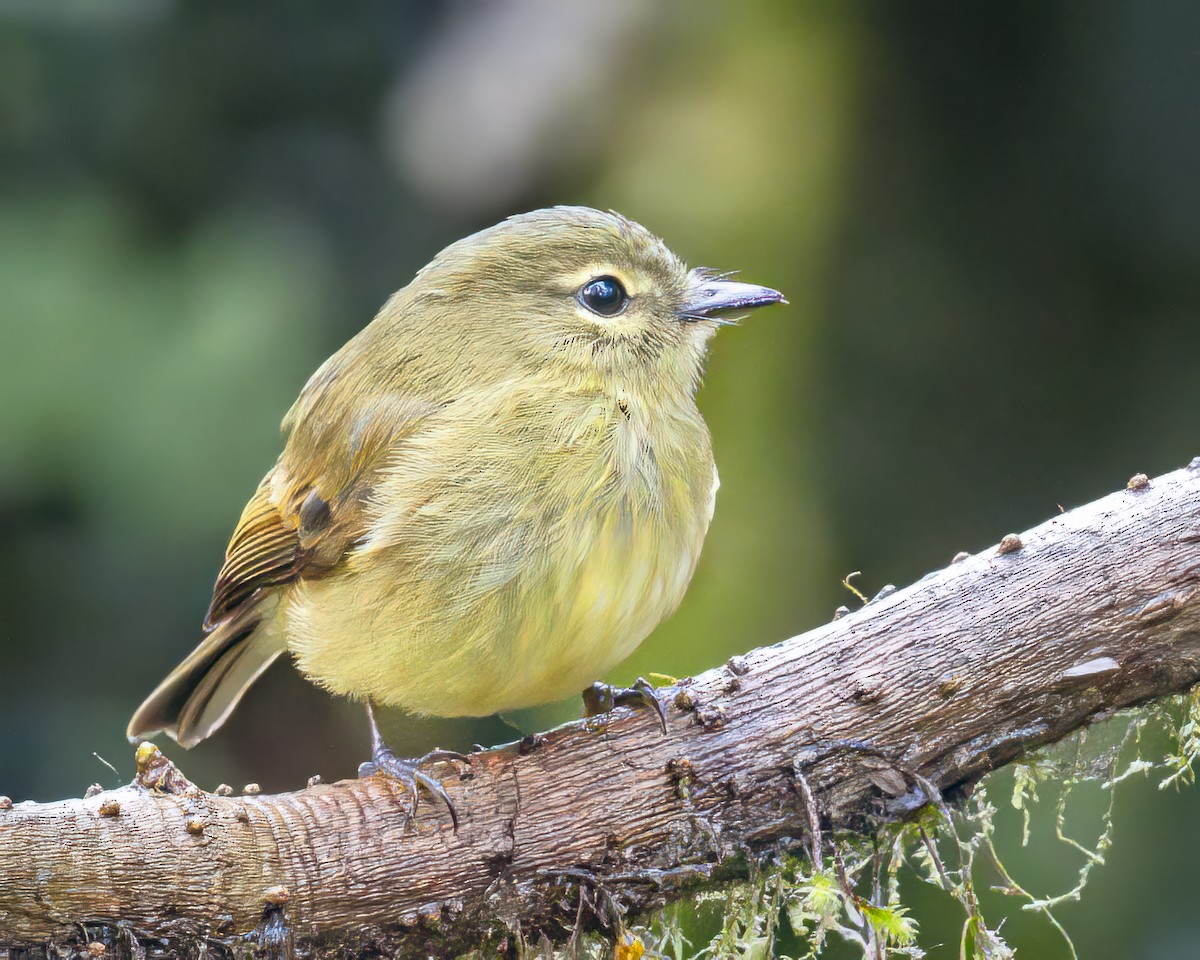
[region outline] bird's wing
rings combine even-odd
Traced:
[[[204,624],[206,632],[254,602],[261,590],[301,579],[320,577],[335,567],[366,531],[366,509],[380,466],[440,408],[400,393],[374,398],[366,411],[347,410],[336,398],[303,396],[284,423],[289,436],[285,451],[247,504],[229,542]]]
[[[382,465],[401,454],[402,445],[443,408],[415,398],[418,392],[430,393],[428,382],[417,385],[395,361],[383,370],[369,342],[355,338],[316,372],[284,420],[285,449],[245,508],[231,538],[204,623],[204,637],[194,651],[155,689],[130,720],[128,736],[138,739],[164,729],[184,746],[192,746],[218,729],[253,682],[286,649],[286,639],[272,619],[281,586],[301,579],[316,578],[334,569],[367,531],[369,503]]]
[[[287,504],[275,504],[272,495],[272,480],[277,474],[278,466],[261,484],[243,511],[229,543],[203,626],[207,632],[234,614],[261,589],[288,582],[300,576],[307,565],[300,533],[300,515]],[[311,495],[319,496],[314,488]]]

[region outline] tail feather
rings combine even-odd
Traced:
[[[184,747],[192,747],[215,732],[224,722],[250,686],[286,649],[285,641],[271,628],[270,619],[263,619],[263,611],[250,608],[217,625],[200,644],[157,688],[136,711],[127,728],[127,737],[135,742],[163,730]]]

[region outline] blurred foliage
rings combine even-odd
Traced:
[[[309,373],[446,242],[517,210],[565,201],[617,208],[661,234],[683,257],[782,288],[792,301],[718,337],[702,404],[713,430],[723,484],[707,550],[685,605],[615,677],[692,671],[821,622],[845,599],[841,576],[860,568],[864,590],[910,581],[952,557],[1118,487],[1134,471],[1163,472],[1200,453],[1197,358],[1200,354],[1199,7],[1180,0],[982,5],[614,0],[606,5],[527,0],[488,3],[319,5],[152,0],[0,0],[0,644],[0,789],[16,798],[65,796],[114,777],[91,752],[132,773],[123,723],[142,695],[191,648],[225,540],[243,503],[278,451],[277,423]],[[1190,912],[1200,840],[1195,796],[1131,783],[1115,814],[1116,843],[1083,900],[1059,911],[1084,956],[1176,957],[1200,951]],[[310,774],[349,776],[367,749],[360,713],[277,667],[219,736],[184,759],[196,779],[295,788]],[[410,751],[511,738],[506,724],[395,719],[394,745]],[[1052,888],[1064,869],[1053,845],[1019,848],[1019,818],[997,832],[1031,889]],[[950,909],[917,893],[910,899],[931,957],[957,955]],[[1043,922],[1018,914],[1004,930],[1006,941],[1036,957],[1060,957],[1061,944]],[[573,715],[570,703],[512,719],[526,729]]]

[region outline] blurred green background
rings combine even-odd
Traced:
[[[680,676],[821,623],[848,597],[838,581],[858,569],[864,591],[909,582],[950,559],[1118,487],[1133,473],[1172,470],[1200,452],[1200,6],[1181,0],[1075,3],[650,2],[316,3],[143,0],[0,0],[0,793],[47,800],[118,780],[92,753],[133,774],[123,729],[132,708],[193,645],[225,542],[243,504],[279,450],[278,422],[309,373],[445,243],[513,212],[563,201],[615,208],[649,226],[691,263],[732,270],[785,291],[791,301],[717,337],[702,399],[724,481],[704,558],[683,607],[613,679],[653,670]],[[1200,793],[1134,783],[1118,797],[1115,851],[1080,903],[1060,912],[1085,957],[1200,956],[1193,906],[1200,891]],[[265,789],[298,788],[310,774],[349,777],[367,753],[361,710],[322,694],[279,665],[218,735],[182,760],[201,784],[260,782]],[[391,719],[387,726],[401,751],[512,739],[504,724]],[[1069,886],[1075,860],[1047,838],[1012,856],[1027,887],[1050,894]],[[957,957],[956,913],[939,896],[913,891],[931,957]],[[1015,915],[1003,932],[1028,957],[1065,955],[1044,921]],[[575,714],[570,704],[514,718],[529,730]]]

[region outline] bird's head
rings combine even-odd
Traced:
[[[689,269],[664,243],[642,226],[617,214],[584,207],[563,206],[517,215],[449,246],[421,271],[406,292],[446,334],[445,325],[453,326],[464,350],[478,348],[520,364],[526,370],[557,364],[589,379],[652,382],[695,389],[710,338],[717,328],[750,308],[784,301],[776,290],[733,280],[704,268]]]

